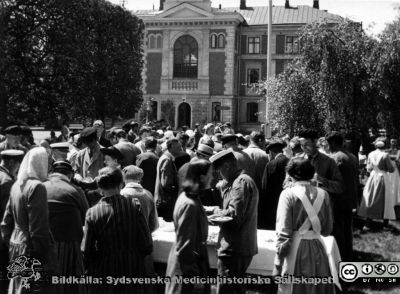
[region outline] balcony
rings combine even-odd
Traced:
[[[199,86],[198,84],[198,80],[182,79],[174,79],[172,80],[171,81],[171,90],[176,91],[188,92],[194,91],[198,91]]]

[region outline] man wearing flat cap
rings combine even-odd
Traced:
[[[24,152],[20,150],[14,150],[6,150],[1,152],[0,171],[0,220],[2,220],[4,215],[5,209],[10,197],[10,191],[13,184],[17,176],[18,171],[22,160],[24,156]],[[0,293],[6,293],[8,285],[8,279],[4,278],[7,276],[8,256],[8,247],[3,241],[0,234]]]
[[[235,135],[224,135],[221,139],[223,146],[224,150],[231,150],[237,160],[238,167],[239,169],[243,169],[254,181],[255,178],[255,165],[253,161],[251,160],[250,156],[239,148],[238,139],[239,138]]]
[[[22,145],[21,144],[21,139],[22,131],[21,127],[14,125],[15,126],[10,126],[5,129],[4,132],[6,139],[6,140],[0,143],[0,152],[6,150],[13,149],[17,150],[21,150],[26,154],[28,150]]]
[[[283,150],[286,144],[281,140],[274,140],[268,145],[267,150],[269,153],[271,161],[267,163],[262,178],[262,187],[259,202],[259,216],[258,229],[275,230],[276,214],[279,198],[283,188],[282,186],[286,176],[286,166],[289,160],[283,153]]]
[[[231,150],[225,150],[209,158],[215,168],[223,179],[221,187],[223,202],[222,209],[218,209],[214,210],[214,214],[231,217],[231,221],[221,224],[219,235],[218,261],[217,265],[218,275],[230,277],[244,277],[254,255],[258,254],[257,239],[257,209],[259,197],[257,188],[255,182],[237,166],[237,161]],[[245,286],[236,284],[224,284],[218,283],[217,288],[217,293],[245,293]]]
[[[50,228],[56,244],[57,260],[60,272],[57,274],[64,275],[68,275],[79,276],[84,274],[83,261],[83,257],[80,248],[81,241],[83,237],[83,228],[85,221],[85,216],[89,206],[82,189],[72,184],[71,180],[74,174],[73,168],[69,162],[65,160],[53,162],[52,168],[53,172],[48,176],[48,181],[44,183],[47,193],[49,212],[49,220]],[[65,293],[80,293],[79,289],[82,289],[82,285],[60,285],[63,289]]]
[[[99,170],[104,167],[104,156],[100,150],[100,146],[97,140],[97,133],[96,128],[88,127],[83,129],[80,135],[82,142],[86,147],[78,152],[75,162],[75,175],[74,179],[79,183],[82,183],[85,179],[85,182],[90,183],[95,183],[94,179],[98,176]]]

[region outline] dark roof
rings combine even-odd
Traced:
[[[286,8],[283,6],[273,6],[272,20],[273,24],[301,24],[310,23],[316,21],[320,21],[324,19],[331,22],[336,22],[341,19],[341,16],[329,13],[327,11],[313,8],[313,7],[301,5],[293,8]],[[256,7],[249,7],[244,10],[242,10],[236,7],[229,7],[220,9],[218,8],[212,8],[212,14],[218,15],[236,12],[241,14],[249,25],[268,25],[268,6],[258,6]],[[155,15],[161,13],[161,11],[147,10],[138,10],[132,12],[136,15]]]

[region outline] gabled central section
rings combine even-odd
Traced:
[[[161,18],[200,18],[213,17],[213,14],[194,5],[185,2],[183,3],[166,10],[157,17]]]

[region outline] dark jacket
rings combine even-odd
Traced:
[[[14,180],[12,176],[7,169],[6,169],[1,166],[0,167],[0,223],[3,218],[6,208],[6,206],[9,200],[10,196],[10,191],[12,186],[14,182]],[[4,248],[4,246],[0,233],[0,249]]]
[[[258,228],[261,229],[275,230],[276,217],[276,213],[280,195],[283,190],[283,183],[285,179],[286,173],[286,167],[289,160],[284,154],[280,153],[272,160],[266,165],[262,179],[262,192],[260,195],[258,211]]]
[[[58,173],[54,173],[49,176],[49,181],[44,183],[47,191],[47,195],[49,210],[49,221],[51,230],[55,240],[58,241],[81,241],[83,236],[83,229],[86,211],[89,207],[84,192],[79,187],[75,186],[69,182],[67,177]]]
[[[143,176],[141,184],[142,184],[143,188],[151,192],[154,198],[155,186],[155,179],[157,175],[157,166],[159,159],[159,157],[153,152],[144,152],[146,153],[139,154],[137,157],[136,162],[136,166],[142,169],[143,171]]]
[[[257,211],[259,196],[255,182],[245,173],[241,173],[233,181],[229,183],[225,181],[222,187],[223,207],[221,214],[232,217],[232,221],[222,224],[219,235],[220,248],[218,250],[218,256],[235,256],[235,255],[251,257],[258,253],[257,236]]]
[[[348,152],[344,151],[339,151],[330,154],[331,158],[333,158],[337,165],[344,181],[343,192],[335,195],[332,200],[333,200],[333,206],[334,210],[339,211],[350,211],[355,208],[357,208],[357,204],[358,198],[357,199],[359,178],[358,177],[358,161],[356,157],[352,154]]]
[[[141,152],[139,148],[137,147],[132,143],[127,140],[120,140],[114,147],[120,151],[123,156],[123,159],[121,163],[122,167],[124,167],[130,165],[135,165],[136,163],[137,157]]]

